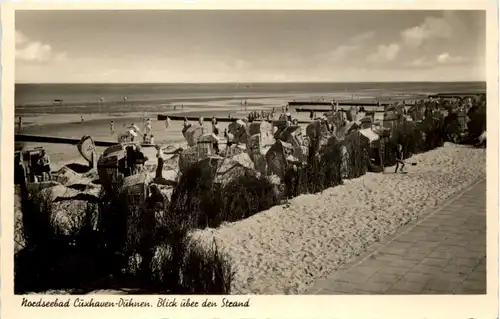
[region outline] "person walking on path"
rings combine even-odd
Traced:
[[[399,169],[400,173],[404,173],[404,169],[405,165],[404,160],[403,148],[401,144],[399,144],[397,145],[396,154],[396,164],[395,173],[397,173],[398,172],[399,164],[401,164],[401,168]]]

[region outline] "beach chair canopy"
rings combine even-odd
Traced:
[[[183,132],[183,134],[189,146],[193,146],[197,144],[198,139],[204,134],[204,128],[201,126],[197,126],[191,125],[188,129]]]
[[[380,138],[378,134],[374,132],[371,128],[365,128],[367,129],[362,129],[358,131],[364,136],[369,139],[370,143],[372,143],[379,139]]]
[[[127,131],[120,133],[117,138],[117,142],[120,143],[128,142],[132,140],[132,138],[138,137],[137,136],[138,134],[133,130],[127,130]]]
[[[249,135],[251,136],[255,134],[263,133],[272,134],[273,130],[273,126],[271,123],[264,121],[255,121],[249,125]]]
[[[131,125],[129,128],[132,132],[133,130],[135,134],[135,132],[140,132],[140,130],[138,126],[134,124],[135,125]]]
[[[110,154],[118,152],[124,150],[124,146],[121,144],[118,144],[111,146],[106,149],[105,150],[102,155],[104,157],[105,157]]]
[[[219,141],[217,137],[214,133],[209,133],[211,134],[207,134],[200,136],[200,138],[198,139],[198,143],[215,143]]]
[[[384,117],[384,112],[375,112],[374,115],[374,121],[381,121],[379,122],[383,121]]]
[[[90,136],[84,135],[77,145],[78,150],[81,155],[87,162],[91,163],[93,159],[92,158],[93,155],[95,151],[95,147],[93,139]]]
[[[371,117],[370,116],[366,116],[360,120],[360,122],[365,124],[367,123],[371,123],[373,122]]]
[[[283,141],[287,141],[291,135],[292,135],[296,134],[300,132],[301,134],[301,127],[297,125],[295,126],[294,125],[283,128],[281,131],[277,131],[276,135],[275,133],[275,138]]]

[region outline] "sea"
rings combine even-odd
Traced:
[[[317,98],[324,95],[339,94],[362,96],[367,96],[371,98],[381,98],[385,96],[421,95],[444,92],[486,92],[486,82],[379,82],[375,83],[217,83],[133,84],[15,84],[15,107],[31,107],[52,105],[56,103],[62,105],[94,105],[100,100],[100,104],[116,103],[170,103],[193,100],[208,100],[213,98],[226,99],[247,99],[262,97],[273,97],[286,96],[292,98]],[[59,99],[63,102],[54,102]]]

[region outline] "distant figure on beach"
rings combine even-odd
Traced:
[[[171,121],[169,117],[167,117],[165,123],[165,128],[168,129],[170,125],[170,121]]]
[[[176,106],[174,105],[173,109],[176,110]]]
[[[157,155],[158,162],[156,170],[155,177],[157,179],[162,179],[163,177],[162,175],[164,163],[164,159],[163,152],[159,146],[156,146],[157,150]]]
[[[135,132],[140,132],[140,130],[138,126],[133,123],[132,123],[129,128],[130,129]]]
[[[84,121],[84,119],[82,115],[81,117],[81,123],[85,122]]]
[[[404,160],[403,148],[401,144],[399,144],[397,145],[396,154],[396,164],[395,173],[397,173],[398,172],[399,164],[401,164],[400,172],[403,173],[405,165]]]
[[[111,121],[110,124],[110,130],[112,136],[115,132],[115,126],[114,121]]]
[[[135,136],[137,136],[137,132],[140,132],[139,128],[138,128],[133,122],[129,128],[129,130],[131,138],[131,142],[134,142]]]
[[[310,114],[310,119],[313,120],[314,118],[314,113],[311,109]]]
[[[123,101],[127,101],[128,99],[125,95],[123,98]]]
[[[150,135],[149,143],[152,144],[154,144],[154,135]]]
[[[149,117],[146,121],[146,123],[145,127],[146,127],[145,131],[145,135],[150,135],[152,130],[152,125],[151,120]]]
[[[287,115],[285,118],[286,119],[285,122],[286,127],[288,127],[292,125],[291,119],[292,118],[288,116],[288,112]]]
[[[248,107],[247,99],[245,99],[244,102],[244,110],[247,111],[247,105]]]
[[[23,125],[22,118],[23,117],[19,116],[18,128],[19,132],[22,132],[23,130]]]
[[[217,137],[219,134],[219,129],[217,120],[214,118],[213,117],[212,124],[212,129],[213,135],[214,133]]]

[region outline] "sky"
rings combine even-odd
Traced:
[[[86,11],[16,11],[16,83],[92,83],[265,82],[375,82],[398,81],[484,81],[486,76],[486,16],[484,11],[339,11],[203,11]]]

